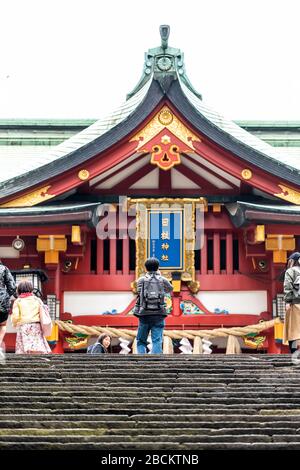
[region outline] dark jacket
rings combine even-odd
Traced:
[[[150,273],[146,273],[146,274],[138,279],[137,284],[137,292],[138,294],[136,304],[133,311],[133,314],[138,317],[145,316],[154,316],[152,315],[159,316],[167,316],[167,314],[165,308],[156,312],[153,311],[149,312],[145,311],[142,307],[143,303],[142,294],[143,296],[143,287],[145,279],[150,276]],[[165,293],[168,293],[173,291],[173,287],[171,283],[164,277],[158,274],[155,275],[163,282],[163,284]]]
[[[296,304],[300,303],[300,298],[297,294],[296,288],[294,287],[294,283],[297,277],[300,276],[300,266],[294,266],[286,270],[285,274],[284,283],[284,299],[286,303]]]
[[[108,352],[101,343],[95,342],[97,343],[95,343],[91,345],[87,348],[87,353],[92,354],[100,354],[104,353],[104,354],[108,353]]]
[[[17,297],[16,290],[16,285],[13,277],[11,273],[7,267],[0,263],[0,313],[8,313],[10,309],[10,297],[13,296]]]

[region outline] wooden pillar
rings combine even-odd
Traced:
[[[97,237],[97,269],[97,274],[103,274],[104,269],[103,268],[103,240]]]
[[[204,233],[203,238],[203,247],[201,250],[201,263],[200,267],[201,271],[201,275],[207,274],[207,235],[208,234]]]
[[[61,271],[60,262],[59,262],[56,267],[54,281],[54,292],[56,296],[56,297],[60,302],[60,314],[63,310],[63,298],[61,286]],[[59,332],[58,335],[58,340],[54,347],[53,346],[52,353],[55,354],[64,354],[63,343],[63,334]]]
[[[271,327],[267,334],[268,342],[268,351],[267,349],[268,354],[281,354],[281,344],[275,342],[274,333],[274,327]]]
[[[117,246],[116,239],[111,238],[110,240],[109,238],[110,246],[110,259],[109,270],[109,274],[114,275],[116,274],[116,248]]]
[[[233,274],[233,237],[232,232],[230,232],[226,234],[226,272],[228,275]]]
[[[275,298],[277,293],[276,284],[276,270],[274,265],[274,261],[272,259],[271,263],[271,267],[270,271],[271,275],[271,288],[267,290],[268,294],[268,311],[272,312],[272,302],[273,298]],[[275,342],[274,331],[274,327],[267,331],[268,343],[268,353],[271,354],[281,354],[282,350],[281,345],[280,343]]]
[[[54,288],[54,292],[57,298],[57,299],[61,301],[61,271],[60,262],[59,262],[56,267],[55,273]]]
[[[217,232],[213,234],[213,273],[216,274],[220,274],[220,234]]]
[[[122,268],[122,272],[124,275],[128,275],[129,273],[129,239],[128,235],[125,239],[124,237],[122,241],[123,247],[123,251]]]
[[[172,315],[175,316],[180,316],[182,313],[180,308],[181,296],[175,295],[174,295],[172,299],[173,303],[173,308]]]

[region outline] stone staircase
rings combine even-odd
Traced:
[[[200,355],[138,356],[69,354],[48,356],[18,356],[8,353],[5,364],[0,364],[0,449],[79,450],[179,450],[238,449],[300,449],[300,366],[293,366],[290,355]]]

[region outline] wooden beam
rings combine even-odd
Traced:
[[[142,155],[138,154],[136,158],[131,161],[126,163],[125,165],[109,174],[110,175],[106,175],[106,176],[90,186],[90,188],[94,188],[93,187],[103,183],[109,179],[113,177],[137,162],[139,160],[145,156],[146,155]]]
[[[165,170],[159,169],[159,190],[169,191],[172,190],[171,179],[171,169],[166,171]]]
[[[127,190],[135,183],[140,179],[151,172],[154,168],[149,164],[147,164],[141,168],[130,175],[126,178],[120,183],[116,185],[113,189],[121,194],[126,194]]]
[[[223,176],[218,174],[218,173],[205,166],[204,164],[194,159],[190,155],[186,154],[183,154],[184,157],[188,160],[193,163],[198,167],[208,172],[213,176],[217,178],[226,184],[232,187],[232,189],[239,189],[238,186],[234,185],[234,183],[232,183]]]

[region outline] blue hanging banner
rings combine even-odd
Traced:
[[[184,249],[184,215],[183,208],[179,209],[148,209],[147,226],[147,257],[155,257],[159,260],[161,270],[184,270]]]

